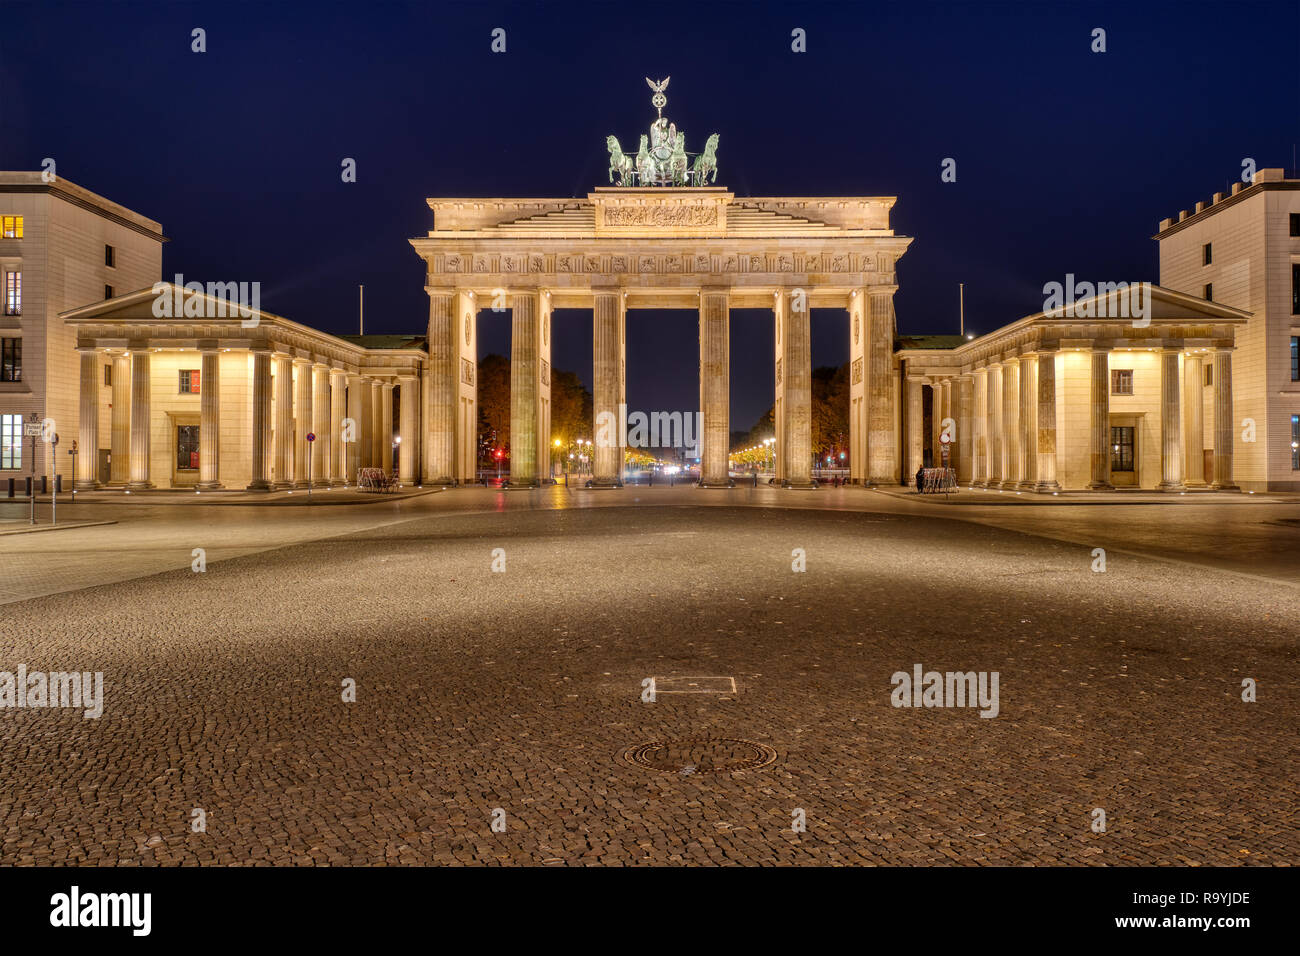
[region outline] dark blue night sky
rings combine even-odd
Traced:
[[[901,264],[897,311],[902,332],[956,332],[958,282],[966,282],[967,328],[983,332],[1041,308],[1043,284],[1071,273],[1093,280],[1156,279],[1156,223],[1239,179],[1243,157],[1291,170],[1300,121],[1300,11],[1299,3],[690,3],[219,3],[0,3],[0,169],[35,169],[54,156],[60,175],[162,222],[169,237],[163,271],[201,280],[261,280],[263,308],[331,332],[355,332],[357,284],[366,284],[367,332],[423,332],[427,314],[422,265],[406,241],[430,228],[425,196],[577,196],[606,181],[605,135],[633,141],[653,116],[644,76],[672,76],[665,113],[699,145],[708,131],[721,133],[719,182],[740,195],[897,195],[893,227],[916,240]],[[691,312],[629,315],[629,404],[642,409],[694,408],[696,400],[696,318]],[[732,427],[747,428],[771,402],[771,326],[762,312],[743,312],[733,318]],[[591,328],[586,312],[556,318],[554,365],[591,377]],[[814,365],[847,360],[845,313],[814,313]],[[508,319],[486,313],[481,350],[507,351]],[[340,182],[341,158],[357,158],[358,183]],[[1092,28],[1106,29],[1108,53],[1090,53]],[[494,27],[507,30],[507,53],[489,52]],[[957,159],[957,183],[939,181],[944,157]],[[190,52],[193,27],[207,30],[207,53]],[[807,30],[808,52],[789,50],[794,27]]]

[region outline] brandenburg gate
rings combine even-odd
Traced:
[[[703,154],[686,153],[684,134],[662,116],[666,83],[649,81],[659,113],[634,158],[608,137],[610,185],[596,188],[583,199],[430,198],[434,229],[410,243],[425,262],[429,310],[423,469],[425,480],[448,484],[474,480],[476,465],[477,312],[482,309],[511,310],[511,486],[529,487],[549,480],[551,315],[556,308],[592,309],[595,422],[615,420],[626,399],[626,314],[629,309],[698,309],[702,487],[729,486],[729,329],[731,308],[772,309],[777,480],[791,487],[812,486],[810,308],[847,309],[851,366],[850,475],[854,483],[898,483],[897,377],[894,364],[896,264],[912,240],[894,234],[888,221],[895,197],[739,197],[716,184],[718,135],[710,135]],[[622,472],[625,436],[619,433],[595,448],[594,485],[618,486]]]

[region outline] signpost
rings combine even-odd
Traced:
[[[57,495],[58,485],[57,462],[57,446],[59,442],[59,437],[56,432],[52,437],[51,441],[52,447],[51,458],[54,464],[54,468],[55,472],[53,484],[51,488],[52,502],[52,525],[57,525]]]
[[[307,456],[307,494],[310,499],[312,490],[312,450],[315,437],[314,433],[309,432],[306,437],[309,446]]]
[[[36,443],[42,433],[42,423],[33,411],[24,425],[24,437],[31,437],[31,450],[30,523],[36,525],[35,511],[36,493],[35,477],[36,473]]]

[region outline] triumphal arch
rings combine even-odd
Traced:
[[[700,153],[687,152],[685,135],[663,116],[665,80],[651,83],[657,114],[634,157],[609,136],[609,181],[582,198],[430,198],[434,229],[410,242],[426,264],[426,290],[430,298],[423,469],[426,480],[446,483],[473,480],[476,464],[476,314],[485,307],[511,310],[511,486],[530,486],[548,480],[552,311],[558,307],[593,310],[594,411],[597,421],[619,420],[619,406],[625,404],[626,310],[644,308],[699,309],[700,432],[701,486],[729,485],[729,310],[759,307],[772,310],[777,479],[795,488],[812,484],[810,308],[847,308],[851,367],[850,475],[858,483],[897,483],[897,377],[894,370],[896,263],[912,241],[889,228],[894,197],[739,197],[717,184],[719,135],[708,136]],[[595,484],[615,487],[621,479],[625,435],[595,449]]]

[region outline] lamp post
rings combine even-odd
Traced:
[[[400,461],[400,447],[402,440],[402,435],[396,435],[393,439],[393,452],[394,470],[395,474],[401,474]]]

